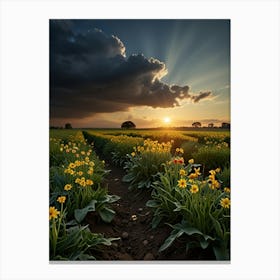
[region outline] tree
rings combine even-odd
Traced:
[[[226,128],[229,129],[230,127],[230,123],[223,122],[221,126],[222,128]]]
[[[136,128],[136,125],[131,121],[126,121],[122,123],[121,128],[130,129]]]
[[[65,129],[72,129],[72,125],[70,123],[66,123],[65,125]]]
[[[208,126],[209,128],[213,128],[214,126],[214,124],[213,123],[209,123]]]
[[[191,125],[196,128],[201,127],[201,123],[199,122],[195,122]]]

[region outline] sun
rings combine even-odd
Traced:
[[[171,121],[170,117],[164,117],[164,119],[163,120],[165,124],[169,124]]]

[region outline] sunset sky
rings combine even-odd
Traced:
[[[73,127],[119,127],[123,121],[129,120],[134,122],[138,128],[169,126],[190,126],[194,121],[198,121],[205,125],[212,123],[219,126],[223,122],[230,122],[230,20],[50,20],[50,126],[62,126],[69,121]]]

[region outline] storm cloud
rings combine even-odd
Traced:
[[[82,118],[99,113],[125,111],[131,107],[140,106],[149,106],[155,108],[167,108],[179,106],[181,100],[187,99],[191,100],[195,103],[210,96],[212,92],[202,92],[197,95],[190,95],[188,86],[168,85],[160,80],[168,73],[164,63],[155,58],[147,58],[142,54],[132,55],[126,58],[126,51],[125,46],[119,38],[113,35],[108,35],[98,29],[94,29],[83,32],[79,32],[75,31],[70,21],[60,20],[50,20],[50,114],[51,118]]]

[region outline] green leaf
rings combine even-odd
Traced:
[[[217,260],[229,260],[229,253],[227,249],[223,246],[213,246],[213,250]]]
[[[189,249],[196,248],[200,247],[199,246],[199,243],[195,241],[190,241],[192,242],[188,242],[186,245],[186,253],[187,253]]]
[[[211,239],[209,240],[214,240],[216,239],[208,235],[204,234],[196,228],[189,226],[187,222],[186,221],[182,221],[182,223],[173,225],[170,225],[173,229],[177,230],[181,230],[182,231],[188,235],[198,234],[200,235],[206,240]]]
[[[115,195],[107,195],[108,199],[108,203],[113,203],[119,200],[121,198],[119,196]]]
[[[74,212],[74,216],[78,223],[81,223],[86,216],[88,212],[96,211],[95,210],[95,205],[97,201],[96,200],[92,200],[89,204],[89,205],[84,208],[80,209],[76,209]]]
[[[77,259],[82,261],[85,260],[96,260],[96,258],[95,257],[88,254],[79,254],[77,257]]]
[[[209,243],[208,241],[204,239],[205,240],[200,240],[200,245],[202,249],[206,249],[208,247]]]
[[[153,217],[152,224],[152,229],[155,229],[161,221],[162,220],[162,216],[157,215]]]
[[[134,178],[134,174],[129,173],[125,175],[122,179],[123,182],[127,182],[127,183],[131,182]]]
[[[150,200],[146,202],[146,206],[148,207],[155,208],[153,207],[158,207],[159,203],[155,200]]]
[[[109,223],[113,220],[115,213],[115,211],[109,208],[105,207],[101,209],[98,212],[101,218],[104,222]]]
[[[163,251],[169,247],[174,242],[176,238],[180,237],[183,233],[183,231],[179,230],[174,230],[170,233],[172,234],[165,240],[164,244],[160,247],[159,252]]]

